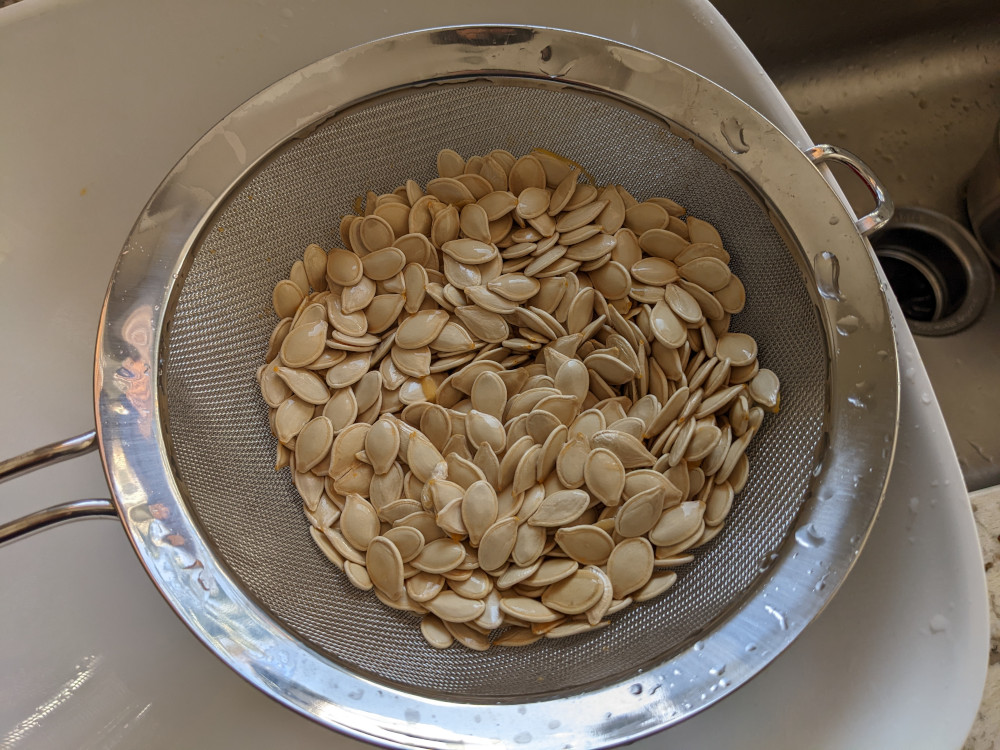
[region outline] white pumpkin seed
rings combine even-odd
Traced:
[[[624,467],[619,457],[606,448],[595,448],[588,453],[584,466],[584,478],[587,488],[594,497],[600,500],[607,506],[615,506],[619,503],[624,489],[626,474]]]
[[[478,553],[480,566],[487,572],[496,570],[506,563],[513,549],[516,539],[518,520],[513,517],[507,517],[492,524],[484,533],[480,541]]]
[[[327,262],[326,273],[333,282],[344,287],[353,286],[360,281],[364,273],[364,269],[360,258],[355,253],[342,249],[333,249],[327,256]]]
[[[559,547],[572,559],[583,565],[604,565],[615,545],[610,535],[602,529],[593,525],[578,525],[558,529],[555,534],[555,540]]]
[[[524,190],[531,187],[540,188],[546,188],[546,180],[545,171],[538,159],[531,155],[527,155],[516,160],[509,171],[508,179],[511,193],[518,195]]]
[[[660,518],[664,502],[664,496],[660,488],[652,488],[637,493],[625,502],[619,510],[615,518],[615,530],[621,537],[638,537],[650,531]]]
[[[451,590],[443,590],[436,596],[425,603],[428,609],[446,623],[465,623],[474,620],[483,614],[485,607],[484,602],[466,598]]]
[[[649,202],[644,202],[626,209],[624,222],[627,227],[640,236],[646,231],[653,229],[662,229],[668,225],[669,216],[666,210],[657,204]]]
[[[445,649],[450,647],[454,642],[454,638],[451,633],[445,626],[441,619],[431,613],[421,618],[420,625],[421,633],[428,644],[437,649]]]
[[[613,430],[604,429],[596,432],[591,440],[591,444],[596,448],[605,448],[619,458],[626,469],[640,468],[651,466],[655,463],[655,459],[641,441],[631,435]]]
[[[313,405],[324,405],[329,398],[329,391],[321,378],[313,372],[285,367],[279,367],[275,370],[277,375],[299,399]]]
[[[703,518],[705,507],[700,503],[687,501],[665,511],[649,533],[649,541],[659,546],[668,546],[676,544],[688,537],[697,529]]]
[[[425,543],[419,554],[410,563],[413,567],[425,573],[441,574],[455,569],[465,559],[465,550],[461,543],[445,538],[438,538]]]
[[[755,402],[769,410],[776,411],[780,403],[780,384],[778,378],[774,372],[762,367],[750,381],[748,387],[748,392]]]
[[[545,497],[538,509],[526,520],[529,524],[548,528],[564,526],[576,520],[589,505],[590,498],[586,491],[574,489],[565,489],[553,493]]]

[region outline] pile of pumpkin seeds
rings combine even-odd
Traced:
[[[597,188],[579,166],[540,149],[518,158],[503,149],[468,159],[444,149],[436,160],[439,176],[422,188],[412,180],[387,195],[372,194],[339,224],[342,247],[327,252],[312,243],[272,293],[278,318],[258,380],[278,443],[276,469],[289,466],[316,544],[356,587],[371,591],[387,606],[422,615],[420,629],[431,646],[517,646],[605,627],[608,615],[666,592],[676,579],[675,567],[694,561],[692,550],[716,537],[748,476],[746,449],[767,411],[778,409],[779,383],[773,372],[759,367],[755,339],[729,330],[730,316],[743,310],[746,295],[716,229],[666,197],[638,201],[619,184]]]

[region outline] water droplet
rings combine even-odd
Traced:
[[[725,672],[727,665],[723,664],[716,667],[711,668],[709,671],[711,675],[718,676],[722,676]]]
[[[636,684],[631,685],[629,689],[630,693],[634,695],[638,695],[642,693],[643,689],[641,684],[636,683]]]
[[[719,680],[718,685],[721,688],[726,688],[730,685],[730,681],[724,678]]]
[[[567,75],[576,63],[576,58],[571,58],[568,60],[558,55],[554,55],[551,46],[547,46],[541,50],[539,70],[551,78],[556,78]]]
[[[514,736],[514,742],[518,744],[526,744],[532,742],[532,736],[530,732],[524,731]]]
[[[756,651],[758,647],[755,643],[748,643],[745,648],[746,653],[752,653]]]
[[[561,726],[561,722],[557,719],[553,719],[548,722],[548,728],[554,730]]]
[[[518,707],[517,711],[518,713],[523,715],[527,713],[527,708],[523,705]]]
[[[796,542],[802,546],[808,548],[814,548],[824,545],[825,539],[816,529],[814,525],[810,523],[798,529],[795,533]]]
[[[814,586],[813,589],[815,592],[819,592],[826,588],[826,579],[828,575],[827,573],[820,578]]]
[[[836,255],[828,250],[816,255],[813,260],[816,276],[817,289],[824,298],[838,300],[842,299],[839,281],[840,263]]]
[[[777,553],[772,551],[764,556],[758,563],[758,569],[761,573],[767,571],[778,557]]]
[[[477,715],[474,715],[474,722],[479,723],[481,723],[482,720],[481,715]]]
[[[837,320],[836,327],[838,332],[843,335],[849,335],[858,329],[860,323],[858,317],[852,314],[844,316]]]
[[[919,509],[920,501],[919,497],[911,497],[908,503],[910,512],[914,514],[918,513]]]
[[[704,648],[704,642],[699,640],[692,647],[694,651],[699,652],[703,650]]]
[[[887,350],[878,350],[876,353],[880,360],[885,360],[889,358],[890,354]]]
[[[730,117],[721,122],[721,132],[731,150],[735,154],[742,154],[747,152],[749,148],[744,138],[744,130],[742,125],[737,121],[735,117]]]
[[[356,689],[348,693],[348,697],[355,700],[359,700],[363,697],[364,693],[364,689]]]
[[[421,717],[420,712],[414,709],[409,708],[405,710],[404,715],[405,720],[409,722],[419,722]]]
[[[769,605],[765,605],[764,609],[778,621],[779,625],[782,630],[787,630],[788,624],[785,615]]]
[[[921,395],[920,400],[922,404],[926,405],[930,405],[933,399],[930,393],[925,391]]]
[[[936,614],[930,620],[929,625],[931,633],[938,633],[946,631],[950,625],[948,618],[941,614]]]

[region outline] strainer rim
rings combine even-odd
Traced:
[[[208,132],[166,177],[139,217],[119,258],[102,312],[95,369],[95,403],[102,458],[112,491],[133,546],[157,587],[184,622],[225,663],[271,697],[327,725],[361,739],[398,747],[513,742],[526,725],[543,729],[561,716],[563,732],[533,739],[534,746],[608,746],[634,740],[687,718],[737,689],[778,655],[823,608],[849,571],[873,523],[886,486],[896,434],[899,390],[894,333],[867,244],[855,231],[851,217],[815,167],[776,127],[733,95],[691,71],[643,50],[578,32],[517,26],[476,26],[417,31],[362,45],[309,65],[253,97]],[[793,558],[791,537],[769,569],[766,608],[755,596],[729,615],[724,624],[671,661],[611,685],[575,694],[491,706],[418,696],[350,674],[288,635],[242,591],[200,532],[172,468],[162,416],[160,354],[170,301],[183,281],[182,270],[203,229],[236,185],[279,146],[356,102],[382,92],[450,77],[479,78],[492,74],[531,78],[541,85],[573,84],[631,101],[685,131],[769,200],[777,226],[786,228],[790,247],[835,248],[840,261],[840,299],[814,295],[832,356],[828,404],[829,444],[816,472],[815,495],[830,490],[834,495],[807,501],[801,515],[817,529],[840,522],[842,532],[821,547],[801,547]],[[825,588],[792,599],[794,584],[819,554],[830,565]],[[738,115],[749,149],[734,154],[716,124]],[[845,313],[845,299],[861,324],[851,338],[837,339],[835,322]],[[664,688],[666,669],[682,668],[697,678],[680,692]],[[563,76],[539,74],[538,59],[574,60]],[[859,379],[869,384],[870,404],[862,409],[849,402],[852,385]],[[867,464],[869,445],[885,445],[888,454],[881,466]],[[406,69],[384,64],[388,54],[419,62]],[[723,683],[708,670],[718,662],[730,665]],[[141,373],[146,383],[123,382],[122,372]],[[614,84],[613,73],[627,72],[627,87]],[[360,689],[367,697],[363,707],[348,697]],[[807,275],[812,258],[801,258]]]

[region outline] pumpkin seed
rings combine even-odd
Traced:
[[[296,469],[300,472],[307,472],[328,456],[333,439],[333,427],[329,419],[323,416],[319,416],[307,423],[298,433],[295,446],[295,461]]]
[[[376,474],[386,474],[394,463],[399,452],[400,440],[399,431],[394,420],[383,416],[374,423],[365,438],[365,451]]]
[[[378,535],[380,528],[380,522],[374,509],[364,497],[352,493],[347,495],[340,519],[340,529],[345,540],[353,547],[358,550],[366,550],[370,543]]]
[[[591,440],[591,444],[597,448],[605,448],[619,458],[626,469],[639,468],[651,466],[655,463],[655,459],[641,441],[629,434],[607,429],[596,432]]]
[[[615,506],[619,503],[624,489],[626,473],[621,460],[613,453],[605,448],[595,448],[588,453],[584,466],[584,478],[587,488],[593,496],[600,500],[607,506]]]
[[[382,536],[376,536],[367,547],[365,558],[365,565],[371,583],[382,591],[385,595],[394,600],[400,599],[404,595],[403,560],[399,550],[389,538]]]
[[[334,249],[327,254],[327,262],[326,273],[333,282],[344,287],[352,286],[361,281],[364,271],[361,259],[357,254],[343,249]]]
[[[649,534],[649,541],[659,546],[668,546],[676,544],[691,535],[702,521],[704,513],[704,506],[696,502],[687,501],[665,511],[663,513]]]
[[[660,518],[664,502],[664,495],[660,489],[656,487],[639,492],[627,500],[620,508],[615,518],[615,530],[621,537],[638,537],[650,531]]]
[[[649,581],[633,594],[634,601],[639,602],[647,601],[661,595],[675,583],[677,579],[677,574],[671,571],[654,572]]]
[[[469,622],[482,615],[485,609],[485,604],[481,601],[468,599],[451,590],[443,590],[436,596],[426,602],[426,608],[446,623],[452,622],[457,623]]]
[[[471,444],[477,446],[486,442],[495,452],[502,452],[506,446],[506,435],[503,425],[496,416],[473,409],[468,412],[466,419],[466,433]]]
[[[529,524],[548,528],[564,526],[576,520],[583,512],[589,504],[591,498],[585,491],[574,489],[565,489],[553,493],[545,497],[539,508],[526,520]]]
[[[559,453],[556,464],[556,470],[559,480],[566,488],[575,489],[581,487],[584,483],[584,468],[587,457],[590,451],[590,441],[578,432],[569,439]]]
[[[300,323],[287,334],[283,340],[280,347],[281,360],[286,366],[294,368],[307,366],[317,359],[324,351],[328,326],[325,316],[325,309],[318,305],[313,306],[323,310],[323,319],[310,323]]]
[[[684,279],[694,283],[709,292],[721,290],[729,283],[732,275],[727,265],[716,257],[701,257],[687,262],[678,268],[679,275]]]
[[[453,570],[464,560],[465,550],[461,543],[445,538],[439,538],[427,542],[422,548],[419,554],[409,563],[414,567],[422,572],[436,574],[441,574]]]
[[[510,168],[508,178],[510,190],[514,195],[518,195],[527,188],[546,188],[546,180],[545,171],[538,159],[531,154],[518,158]]]
[[[644,537],[627,538],[615,546],[609,557],[607,564],[607,574],[612,584],[614,598],[621,598],[642,588],[651,578],[653,571],[654,552],[650,541]]]
[[[486,211],[488,221],[493,222],[505,216],[516,208],[518,201],[516,196],[505,190],[503,191],[494,191],[480,198],[477,203]]]
[[[445,649],[450,647],[455,640],[451,633],[445,626],[441,619],[431,613],[421,618],[420,627],[421,633],[428,644],[437,649]]]
[[[620,300],[627,296],[631,287],[631,277],[628,270],[620,264],[614,261],[610,261],[589,272],[590,277],[595,289],[599,292],[608,300]]]
[[[465,168],[466,164],[465,160],[455,151],[451,149],[442,149],[437,156],[436,164],[438,173],[440,177],[456,177],[462,174]]]
[[[512,551],[515,543],[518,521],[513,517],[508,517],[497,521],[484,532],[479,545],[479,563],[483,570],[488,572],[498,569],[506,562]]]
[[[687,337],[687,328],[666,301],[660,301],[655,304],[650,314],[650,320],[652,331],[657,340],[668,348],[676,349],[682,346]]]
[[[551,196],[549,204],[548,212],[550,216],[555,216],[562,212],[571,199],[576,188],[580,172],[575,168],[571,168],[566,173],[558,182]]]
[[[592,570],[584,569],[575,572],[570,576],[550,585],[542,595],[541,602],[552,610],[570,615],[582,614],[596,604],[601,598],[604,592],[604,585],[600,578]]]
[[[510,596],[501,599],[500,606],[502,611],[528,623],[540,623],[553,622],[561,619],[562,615],[546,606],[538,600],[523,596]]]
[[[780,383],[774,372],[762,367],[750,381],[747,391],[754,401],[769,410],[776,411],[780,403]]]
[[[583,565],[604,565],[615,545],[610,535],[601,528],[590,524],[559,528],[555,534],[555,540],[557,544],[569,557]]]

